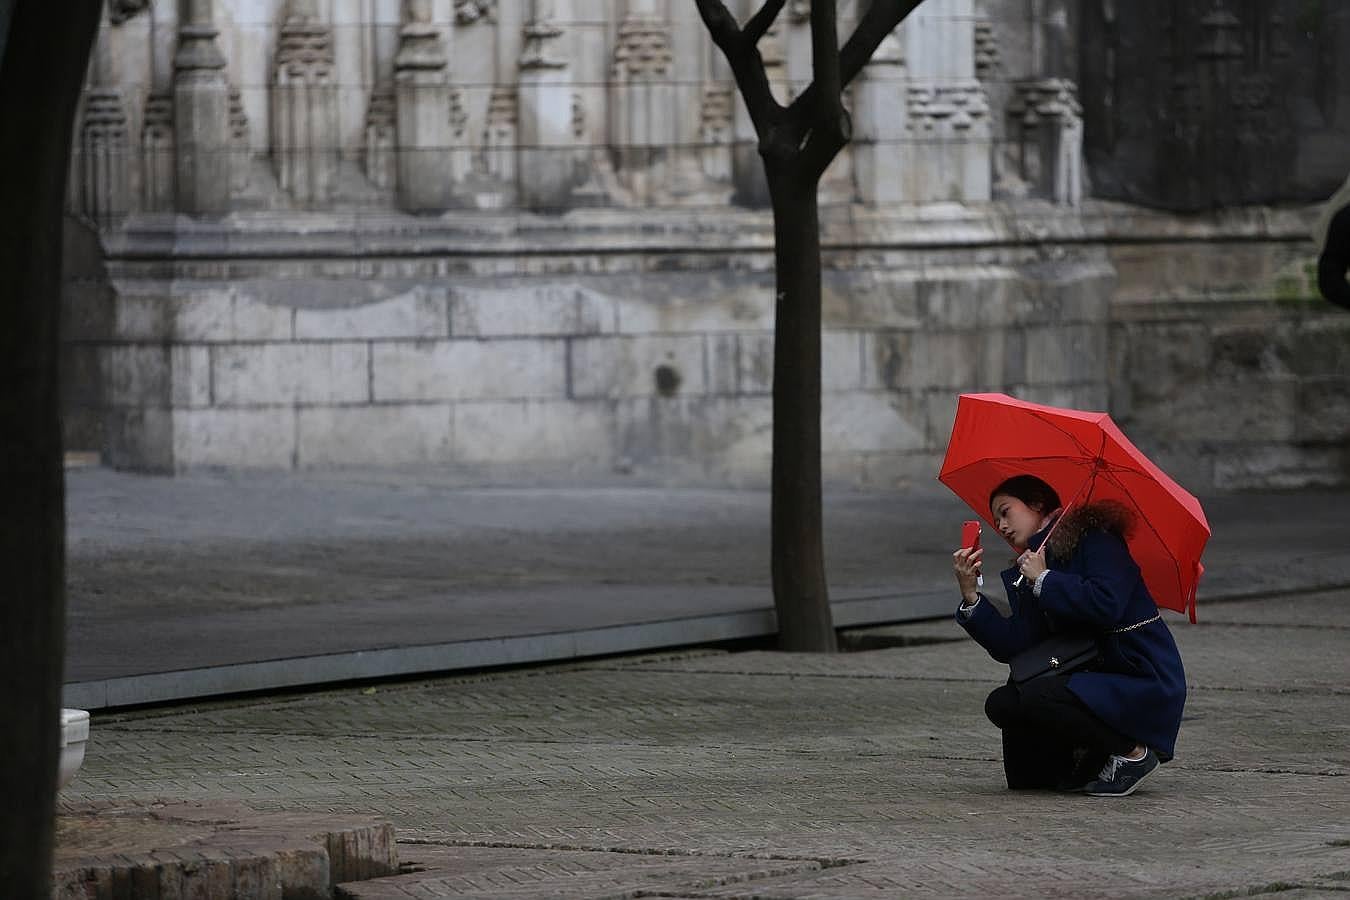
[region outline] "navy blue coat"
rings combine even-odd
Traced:
[[[1013,614],[1006,619],[987,600],[977,604],[967,617],[958,612],[957,621],[1000,663],[1057,631],[1088,632],[1102,636],[1103,662],[1093,671],[1072,673],[1067,686],[1101,719],[1126,736],[1150,746],[1163,761],[1173,756],[1186,696],[1186,680],[1179,652],[1167,626],[1161,619],[1127,632],[1114,634],[1111,630],[1145,621],[1158,611],[1122,538],[1096,527],[1084,532],[1067,559],[1050,558],[1040,597],[1034,597],[1029,581],[1015,588],[1016,567],[1001,572]],[[1049,528],[1031,538],[1030,547],[1039,548]]]

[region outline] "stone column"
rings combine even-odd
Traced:
[[[531,17],[524,28],[524,42],[521,54],[518,95],[518,123],[519,145],[517,164],[519,203],[531,209],[559,211],[570,206],[578,177],[573,119],[573,84],[560,22],[565,21],[570,11],[570,0],[533,0]]]
[[[217,29],[214,24],[212,0],[183,0],[178,48],[174,60],[173,118],[176,153],[176,195],[178,210],[192,215],[223,215],[230,205],[229,113],[228,87],[225,70],[226,62],[216,44]]]
[[[485,168],[488,174],[514,190],[516,181],[516,146],[518,142],[518,111],[517,66],[520,60],[522,35],[522,11],[520,2],[498,3],[495,26],[494,86],[489,100],[483,141]]]
[[[335,191],[338,164],[337,107],[334,82],[334,59],[331,28],[320,20],[315,0],[289,0],[286,17],[279,32],[272,88],[272,156],[280,187],[301,207],[322,207],[330,202]]]
[[[126,215],[129,203],[128,180],[129,150],[127,136],[127,120],[112,65],[110,26],[105,16],[95,46],[90,85],[87,91],[80,137],[80,159],[82,198],[81,211],[101,227],[112,225]]]
[[[627,189],[632,203],[641,206],[656,205],[667,198],[669,191],[671,149],[676,141],[676,93],[670,81],[673,64],[669,25],[658,7],[658,0],[627,0],[625,13],[620,22],[612,64],[609,91],[609,140],[620,183]]]
[[[362,0],[364,45],[362,60],[363,79],[370,89],[364,124],[362,158],[365,175],[372,185],[382,190],[391,190],[396,182],[396,107],[392,78],[386,74],[385,59],[381,55],[380,24],[376,18],[375,0]]]
[[[153,91],[147,99],[142,128],[142,202],[146,211],[164,212],[174,208],[175,171],[174,98],[171,91]]]
[[[241,91],[237,88],[231,88],[228,93],[229,101],[230,164],[232,195],[238,199],[248,190],[252,155],[250,142],[249,123],[243,104]]]
[[[1082,110],[1074,83],[1067,79],[1047,78],[1019,82],[1008,109],[1009,139],[1013,146],[1019,177],[1033,188],[1036,195],[1062,205],[1077,206],[1082,198],[1082,145],[1083,133]]]
[[[416,213],[440,212],[450,207],[452,198],[451,145],[451,94],[448,79],[448,60],[441,30],[431,23],[431,0],[405,0],[399,47],[395,60],[395,96],[398,148],[397,153],[397,183],[399,204],[405,210]]]
[[[987,96],[975,76],[974,0],[926,0],[900,27],[904,58],[907,64],[906,131],[905,195],[909,202],[922,203],[940,201],[981,202],[991,199],[992,139]]]
[[[883,41],[863,70],[855,88],[853,111],[854,137],[853,142],[853,158],[858,199],[865,204],[877,206],[906,202],[904,168],[913,152],[907,142],[908,124],[906,102],[908,88],[900,41],[893,33]]]

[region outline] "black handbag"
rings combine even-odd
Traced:
[[[1095,636],[1079,633],[1053,634],[1031,647],[1016,654],[1009,660],[1011,680],[1018,685],[1040,677],[1067,673],[1085,668],[1097,662],[1101,657],[1101,648],[1098,640]]]

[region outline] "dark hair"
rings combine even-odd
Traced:
[[[993,499],[999,495],[1012,496],[1044,515],[1048,514],[1061,507],[1061,501],[1056,491],[1049,484],[1034,476],[1025,474],[1012,477],[1003,482],[990,493],[989,504],[992,509]]]

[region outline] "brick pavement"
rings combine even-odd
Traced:
[[[395,824],[407,873],[342,888],[351,898],[538,897],[834,898],[934,896],[1223,897],[1281,890],[1281,896],[1343,896],[1350,888],[1350,676],[1342,652],[1350,629],[1350,590],[1210,606],[1198,627],[1172,619],[1192,687],[1176,759],[1134,798],[1122,801],[1044,794],[1010,794],[1002,786],[997,734],[981,716],[983,697],[1004,672],[949,621],[871,630],[872,643],[912,644],[832,656],[709,651],[624,658],[261,699],[227,701],[95,716],[87,762],[64,796],[83,803],[164,796],[332,816],[376,814]]]

